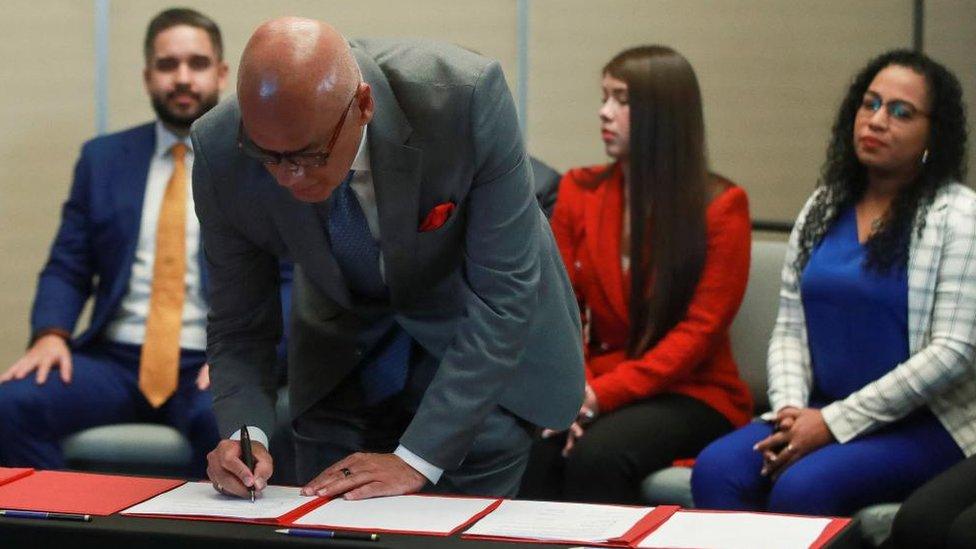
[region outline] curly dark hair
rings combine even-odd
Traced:
[[[893,50],[882,54],[870,61],[854,78],[838,112],[818,185],[821,189],[808,211],[799,234],[799,251],[794,266],[801,273],[814,247],[818,244],[841,212],[859,201],[867,187],[867,171],[855,154],[853,134],[854,121],[869,85],[880,71],[892,65],[909,68],[925,78],[931,103],[930,130],[927,143],[928,157],[914,182],[901,190],[881,220],[881,224],[868,240],[865,266],[880,273],[906,267],[913,226],[921,233],[925,214],[939,188],[953,181],[961,181],[965,175],[967,128],[960,84],[951,71],[922,53],[909,50]]]

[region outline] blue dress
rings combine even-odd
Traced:
[[[693,494],[697,507],[841,516],[849,515],[870,504],[902,500],[914,489],[963,458],[961,450],[935,416],[923,406],[905,418],[843,444],[833,442],[801,458],[784,471],[775,483],[760,475],[763,459],[751,446],[773,433],[771,424],[755,422],[712,443],[698,457],[692,477]],[[856,212],[853,207],[843,212],[812,252],[801,278],[800,291],[804,309],[813,378],[810,406],[818,408],[837,400],[841,400],[892,370],[910,356],[908,337],[908,296],[906,268],[895,268],[883,274],[865,267],[867,248],[858,241]]]

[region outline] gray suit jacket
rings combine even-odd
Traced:
[[[584,383],[579,312],[550,229],[533,196],[532,180],[511,97],[498,63],[452,46],[421,41],[353,40],[353,52],[375,97],[376,111],[368,131],[386,277],[396,321],[441,363],[400,443],[429,462],[449,471],[460,465],[485,416],[498,404],[535,425],[564,428],[573,420],[581,403]],[[232,96],[194,124],[194,196],[210,272],[210,314],[208,328],[208,359],[211,365],[215,411],[224,437],[246,423],[270,432],[274,423],[274,344],[281,329],[277,267],[277,256],[290,257],[296,265],[289,361],[291,414],[295,418],[329,393],[356,365],[362,355],[355,338],[362,323],[329,246],[324,229],[312,206],[293,199],[258,163],[241,154],[236,144],[240,108]],[[452,200],[457,206],[450,218],[437,230],[419,233],[418,227],[432,207]]]

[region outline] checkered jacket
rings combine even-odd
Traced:
[[[824,420],[836,439],[842,443],[902,418],[920,406],[928,405],[967,456],[976,454],[976,257],[976,192],[954,182],[942,188],[927,211],[923,232],[913,231],[910,246],[908,273],[908,321],[910,357],[891,371],[843,399],[829,404],[822,409]],[[812,385],[812,375],[803,308],[800,295],[800,277],[793,265],[798,251],[798,236],[814,198],[816,191],[801,211],[791,236],[783,269],[779,309],[768,352],[769,399],[773,411],[789,406],[807,407]]]

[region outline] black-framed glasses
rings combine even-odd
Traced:
[[[243,121],[239,124],[238,139],[238,145],[243,153],[267,166],[277,166],[285,163],[294,169],[319,167],[325,165],[329,158],[353,103],[360,93],[358,86],[343,112],[324,150],[317,152],[280,153],[261,148],[248,138],[244,130]]]
[[[860,110],[867,113],[877,113],[883,106],[889,117],[900,122],[908,122],[919,116],[929,116],[929,113],[919,109],[907,101],[901,100],[890,100],[886,102],[879,96],[872,94],[866,94],[862,100]]]

